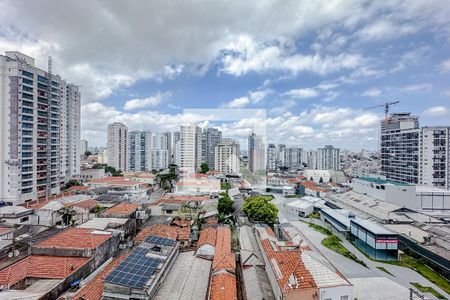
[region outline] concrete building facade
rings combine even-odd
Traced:
[[[240,173],[240,158],[239,160],[240,153],[240,149],[239,144],[235,143],[221,143],[215,147],[215,163],[214,168],[219,171],[223,173],[230,174],[236,174]]]
[[[128,170],[128,127],[123,123],[119,122],[115,122],[108,125],[107,136],[107,145],[108,165],[120,170],[124,171]]]
[[[193,125],[180,126],[180,153],[179,166],[184,169],[190,170],[191,172],[195,172],[200,166],[202,160],[201,155],[201,136],[202,136],[200,127]]]
[[[207,128],[203,130],[202,137],[202,161],[208,164],[208,165],[210,169],[215,168],[215,150],[216,146],[222,143],[222,132],[215,128]]]
[[[10,51],[0,56],[0,126],[1,130],[0,155],[0,197],[9,203],[16,204],[45,197],[59,193],[61,185],[80,172],[80,93],[78,87],[63,80],[59,76],[35,67],[33,58],[18,52]]]
[[[321,170],[339,170],[340,168],[340,150],[339,148],[335,148],[331,145],[327,145],[323,148],[318,148],[317,151],[317,168]]]
[[[248,138],[248,166],[250,171],[254,173],[265,173],[266,169],[266,161],[265,157],[266,157],[264,142],[262,135],[256,135],[255,133],[251,133]]]

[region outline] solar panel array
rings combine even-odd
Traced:
[[[144,248],[140,248],[138,247],[114,270],[108,275],[105,281],[115,284],[129,287],[134,288],[143,288],[150,278],[155,272],[159,264],[164,261],[160,259],[147,257],[145,256],[149,250]]]
[[[145,239],[145,242],[159,245],[168,246],[174,246],[176,243],[176,241],[171,239],[160,237],[154,236],[150,236]]]

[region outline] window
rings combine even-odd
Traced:
[[[340,300],[349,300],[349,296],[347,295],[343,296],[342,297],[341,295]]]
[[[27,217],[24,217],[20,219],[20,223],[21,223],[25,222],[29,220],[29,219],[28,215]]]

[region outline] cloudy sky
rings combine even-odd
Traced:
[[[392,111],[409,111],[420,116],[421,125],[450,125],[450,0],[372,1],[352,0],[304,1],[200,1],[114,1],[0,0],[0,52],[18,50],[36,58],[38,66],[45,67],[48,54],[53,57],[54,72],[82,87],[82,136],[92,145],[104,145],[106,138],[106,125],[112,121],[123,121],[132,129],[146,129],[155,131],[174,130],[182,123],[197,122],[221,126],[225,136],[243,138],[250,132],[253,114],[249,114],[239,121],[222,124],[209,121],[201,115],[184,113],[184,109],[243,108],[265,108],[268,139],[273,142],[312,148],[329,144],[351,149],[376,148],[378,123],[383,116],[382,108],[364,109],[388,101],[399,100],[399,104],[392,107]]]

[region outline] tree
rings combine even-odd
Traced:
[[[159,186],[164,189],[167,190],[171,190],[172,188],[173,181],[176,180],[177,176],[176,172],[176,168],[172,167],[171,167],[169,171],[169,173],[160,173],[156,176],[159,180]]]
[[[207,163],[202,163],[200,166],[200,173],[207,173],[209,171],[209,167]]]
[[[66,189],[68,189],[73,186],[80,186],[84,185],[80,182],[76,180],[72,179],[73,180],[70,180],[66,183],[65,188]]]
[[[320,177],[319,182],[319,183],[323,183],[323,181],[324,181],[322,177]]]
[[[106,164],[105,169],[105,173],[109,173],[113,176],[123,176],[122,172],[121,170],[117,170],[113,167],[111,166],[107,166]]]
[[[93,154],[92,153],[91,151],[90,151],[85,151],[84,155],[87,157]]]
[[[253,197],[249,197],[245,202],[243,206],[243,210],[251,221],[261,222],[269,224],[273,224],[276,223],[277,219],[278,212],[278,208],[266,198],[258,196]]]
[[[222,193],[219,195],[223,196],[219,198],[218,204],[218,208],[219,214],[222,213],[225,215],[231,214],[233,210],[232,206],[233,207],[234,202],[232,201],[227,193]]]
[[[76,220],[75,220],[74,216],[76,215],[75,211],[70,207],[62,207],[62,208],[58,210],[58,211],[62,218],[64,226],[65,225],[74,225]]]

